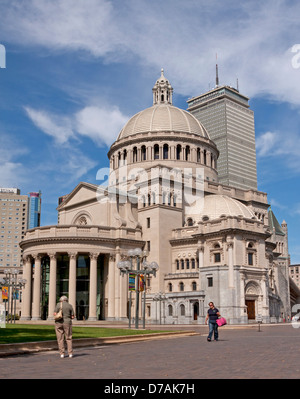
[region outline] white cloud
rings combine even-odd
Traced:
[[[76,125],[76,129],[79,134],[90,137],[94,142],[101,146],[104,142],[107,145],[111,145],[116,138],[121,129],[128,120],[129,118],[121,113],[119,109],[115,107],[112,109],[101,108],[96,106],[87,106],[75,115]]]
[[[163,66],[177,93],[185,95],[198,95],[200,90],[205,91],[209,84],[214,85],[214,74],[215,54],[218,53],[220,77],[220,83],[235,85],[238,77],[241,91],[251,97],[261,94],[268,95],[274,99],[287,101],[300,106],[300,69],[293,68],[292,60],[295,55],[292,51],[292,47],[299,42],[299,25],[300,3],[277,0],[238,2],[231,0],[225,2],[209,1],[154,0],[150,2],[146,0],[111,1],[105,0],[54,0],[50,2],[45,0],[11,0],[0,10],[4,23],[0,29],[1,36],[8,42],[12,41],[27,45],[40,45],[52,51],[62,50],[83,51],[96,57],[104,57],[105,61],[125,61],[132,55],[135,61],[143,66],[159,69]]]
[[[70,119],[66,117],[62,117],[40,110],[35,110],[29,107],[25,107],[28,116],[37,127],[41,130],[48,135],[53,137],[58,144],[62,144],[68,141],[73,135],[72,125]]]
[[[19,187],[24,181],[28,180],[28,173],[25,166],[18,160],[22,155],[26,155],[28,152],[27,148],[21,146],[7,134],[1,131],[0,138],[0,187]]]
[[[128,121],[129,117],[122,114],[120,110],[116,107],[109,108],[96,106],[86,106],[75,114],[67,116],[60,116],[52,114],[43,110],[35,110],[29,107],[25,107],[28,116],[37,127],[42,131],[53,138],[57,144],[66,144],[73,138],[78,138],[80,135],[88,137],[99,146],[107,145],[111,145],[126,122]]]
[[[27,172],[22,164],[23,163],[13,162],[3,162],[5,163],[0,162],[0,187],[20,187],[20,185],[24,183],[24,181],[28,180],[28,176]]]
[[[112,12],[113,8],[111,2],[104,0],[52,0],[51,2],[43,0],[28,0],[24,1],[16,0],[11,0],[9,6],[3,8],[3,15],[6,19],[6,31],[8,39],[32,45],[40,45],[45,46],[54,50],[85,50],[96,56],[101,56],[107,54],[121,40],[113,20]]]
[[[273,154],[274,148],[277,143],[278,145],[279,137],[278,133],[274,132],[266,132],[258,137],[256,140],[256,147],[258,156],[271,155]]]

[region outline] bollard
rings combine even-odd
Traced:
[[[261,332],[261,329],[260,329],[262,322],[262,316],[260,315],[258,315],[256,319],[256,320],[258,324],[258,332]]]

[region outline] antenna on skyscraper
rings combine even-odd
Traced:
[[[218,69],[217,58],[217,52],[216,55],[216,87],[220,86],[219,85]]]

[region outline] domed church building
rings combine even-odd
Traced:
[[[128,259],[133,250],[139,248],[147,258],[147,263],[155,262],[159,265],[156,274],[146,274],[144,289],[138,301],[145,300],[145,307],[139,305],[139,318],[145,314],[146,323],[179,324],[203,324],[209,301],[213,301],[230,324],[248,323],[260,316],[264,322],[279,322],[290,314],[290,300],[288,266],[287,225],[281,226],[270,211],[266,194],[252,189],[246,190],[218,183],[217,163],[219,152],[204,126],[189,112],[175,107],[172,103],[173,88],[162,71],[153,88],[153,105],[135,115],[126,123],[108,152],[109,164],[109,176],[106,184],[99,186],[81,181],[69,195],[65,196],[58,207],[58,224],[29,230],[20,245],[23,251],[24,266],[23,273],[27,282],[23,295],[22,320],[52,319],[56,301],[62,295],[67,295],[76,312],[77,320],[94,320],[128,321],[129,314],[134,315],[136,297],[129,289],[130,275],[120,272],[120,262]],[[103,181],[108,171],[99,170],[97,178]]]

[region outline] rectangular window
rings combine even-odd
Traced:
[[[253,265],[253,253],[248,253],[248,263],[249,265]]]
[[[208,286],[209,287],[213,287],[213,277],[209,277],[207,278]]]
[[[147,228],[150,228],[150,217],[147,217]]]
[[[219,262],[221,261],[221,257],[220,253],[215,253],[214,256],[214,260],[216,262],[214,263]]]

